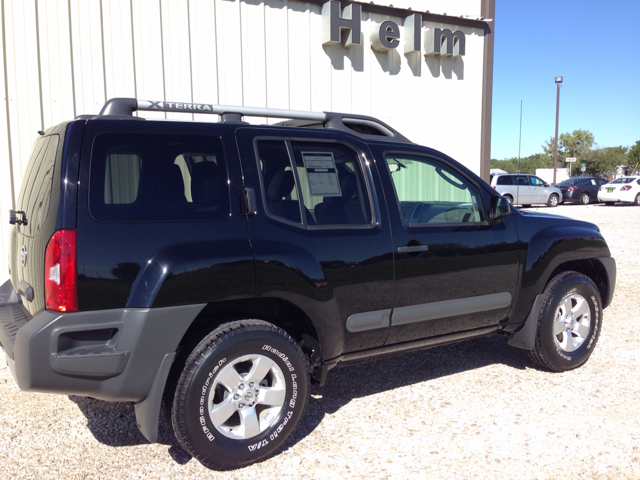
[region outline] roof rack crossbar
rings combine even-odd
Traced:
[[[207,104],[183,102],[151,101],[128,98],[113,98],[106,103],[99,115],[131,115],[135,111],[145,111],[212,114],[220,115],[228,113],[236,113],[244,116],[265,117],[310,120],[323,122],[327,119],[325,112],[315,112],[279,109],[254,107]]]
[[[114,98],[107,101],[98,116],[127,116],[132,117],[134,111],[146,111],[207,114],[221,115],[225,121],[224,114],[233,119],[237,115],[244,116],[278,118],[309,121],[322,123],[327,128],[332,128],[340,130],[354,132],[346,125],[351,124],[366,126],[373,128],[385,136],[394,137],[396,140],[411,143],[410,141],[388,125],[373,117],[350,114],[341,114],[333,112],[319,112],[253,107],[181,102],[176,102],[141,100],[133,98]]]

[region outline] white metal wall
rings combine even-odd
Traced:
[[[415,142],[441,149],[474,170],[479,171],[482,109],[483,29],[455,26],[466,34],[466,56],[442,60],[420,54],[403,55],[403,46],[382,54],[372,50],[368,40],[371,23],[390,19],[402,27],[403,19],[362,12],[363,46],[346,50],[340,45],[322,46],[320,5],[291,0],[0,0],[3,14],[0,30],[2,37],[0,87],[4,97],[0,105],[0,283],[7,279],[8,212],[17,198],[30,147],[38,131],[81,114],[98,113],[107,99],[122,96],[144,99],[244,105],[317,111],[330,110],[378,116]],[[413,10],[478,17],[482,0],[403,0],[391,2],[401,7],[413,6]],[[218,121],[216,116],[196,115],[201,121]],[[185,114],[168,114],[183,119]],[[148,117],[166,114],[144,113]],[[266,119],[252,119],[263,124]]]

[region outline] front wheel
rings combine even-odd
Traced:
[[[551,194],[548,199],[547,205],[550,207],[557,207],[559,202],[559,198],[557,194]]]
[[[588,193],[583,193],[580,198],[580,203],[583,205],[588,205],[590,202],[591,201],[590,196]]]
[[[636,195],[635,200],[634,202],[636,206],[640,206],[640,193]]]
[[[540,366],[556,372],[560,372],[576,368],[585,363],[593,351],[600,333],[602,318],[602,304],[599,291],[591,279],[579,272],[564,272],[553,278],[544,290],[542,303],[537,322],[537,331],[534,349],[526,352],[530,359]]]
[[[171,407],[171,422],[178,441],[193,456],[210,469],[235,469],[264,459],[276,451],[295,429],[303,414],[308,396],[308,365],[302,350],[288,334],[274,325],[258,320],[240,320],[223,325],[203,338],[187,359],[177,383]]]

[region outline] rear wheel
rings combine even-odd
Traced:
[[[509,203],[513,204],[513,197],[510,195],[504,195],[504,196],[509,202]]]
[[[559,202],[559,198],[557,194],[551,194],[548,199],[547,205],[550,207],[557,207]]]
[[[579,272],[565,272],[552,279],[543,292],[543,301],[537,321],[537,331],[534,349],[526,352],[530,359],[539,365],[553,371],[560,372],[576,368],[585,363],[593,351],[600,333],[602,318],[602,305],[599,292],[592,280]]]
[[[172,426],[178,440],[185,449],[205,466],[218,469],[235,469],[264,459],[276,451],[295,429],[303,414],[308,396],[308,365],[302,350],[288,334],[274,325],[258,320],[242,320],[223,325],[204,337],[189,356],[178,379],[171,405],[171,418]]]
[[[636,206],[640,206],[640,193],[636,195],[635,200],[635,202],[634,200]]]
[[[590,196],[588,193],[583,193],[580,198],[580,203],[583,205],[588,205],[590,202],[591,201]]]

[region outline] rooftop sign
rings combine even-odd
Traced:
[[[465,35],[462,31],[438,28],[423,28],[422,14],[414,14],[404,19],[404,54],[421,53],[423,49],[426,56],[435,56],[456,57],[465,55]],[[348,33],[342,45],[347,48],[361,45],[361,29],[362,9],[361,5],[352,4],[344,8],[341,15],[341,1],[329,0],[322,7],[322,20],[323,24],[322,37],[323,45],[333,45],[341,42],[342,32]],[[372,49],[379,52],[384,52],[398,47],[400,43],[400,27],[395,22],[388,20],[381,23],[374,24],[369,36]],[[423,46],[423,30],[426,30]]]

